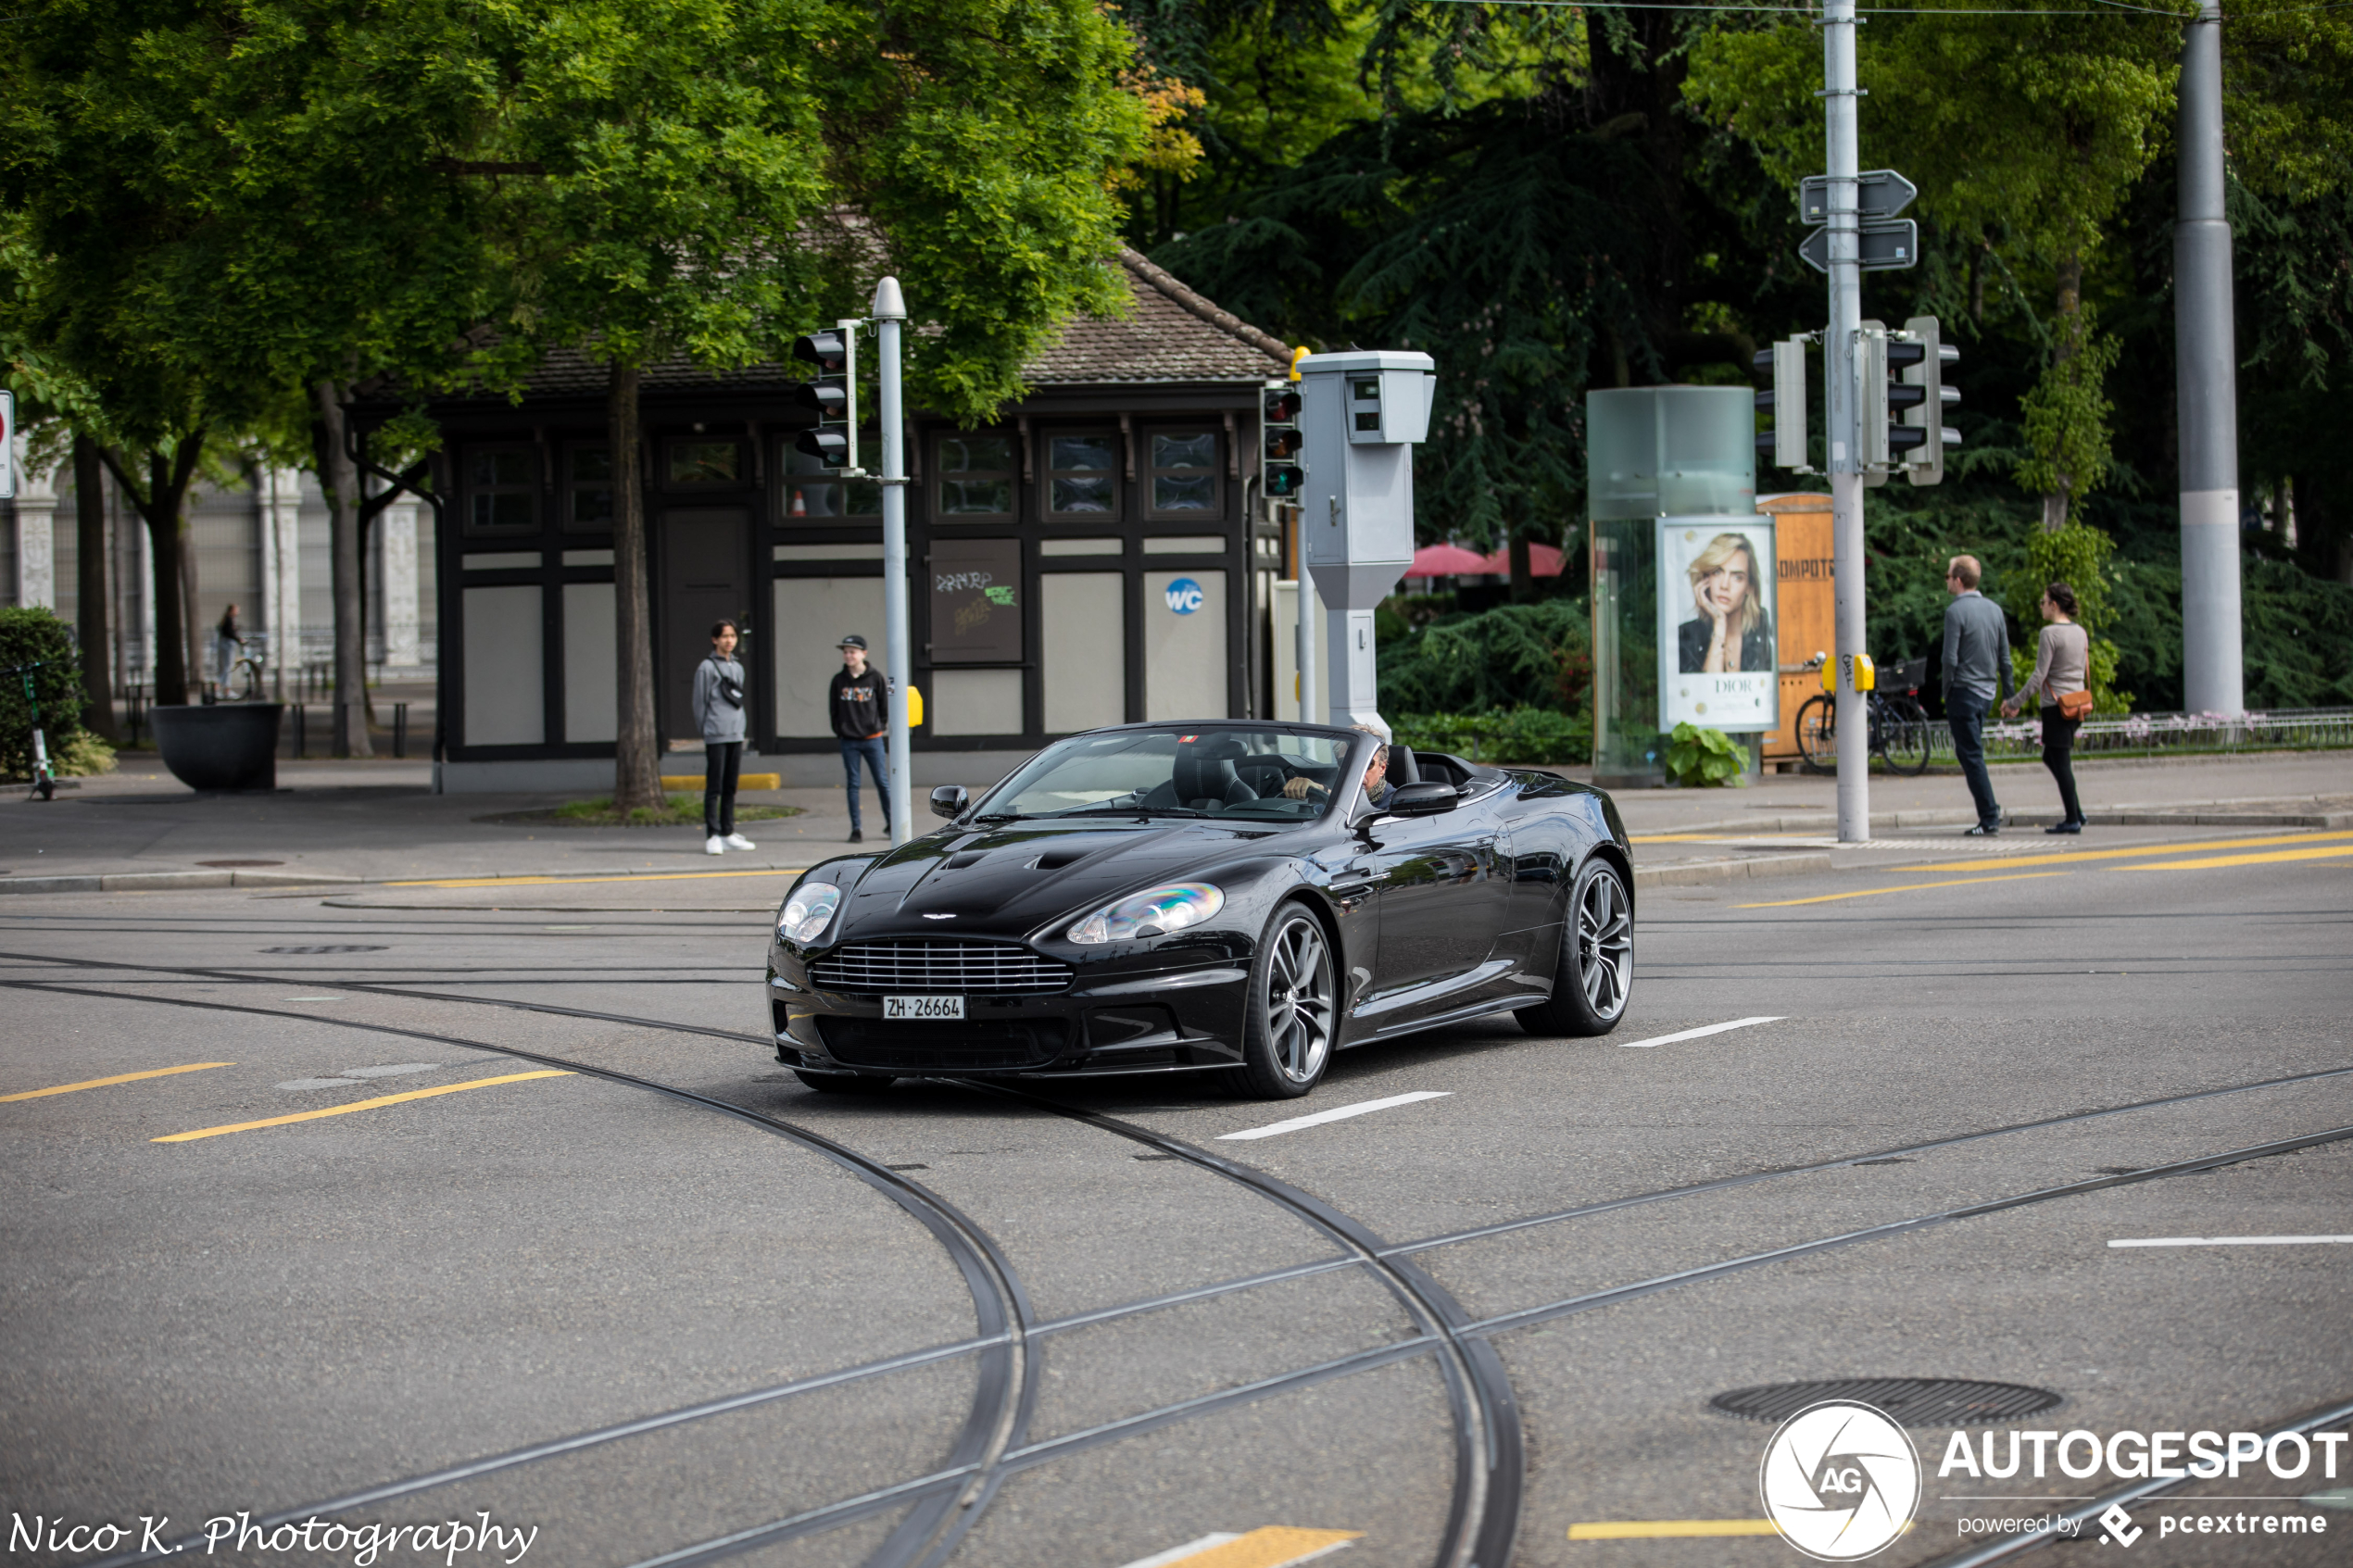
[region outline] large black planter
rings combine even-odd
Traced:
[[[156,707],[147,710],[161,758],[175,777],[197,791],[274,790],[274,761],[283,707],[281,703],[255,703]]]

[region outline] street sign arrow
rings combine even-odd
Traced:
[[[1859,224],[1860,267],[1865,270],[1908,269],[1916,264],[1918,249],[1917,223],[1909,219],[1891,221],[1869,221]],[[1799,247],[1799,256],[1818,271],[1829,271],[1829,230],[1815,230]]]
[[[1918,196],[1917,187],[1894,169],[1865,171],[1856,177],[1858,216],[1867,219],[1894,219]],[[1830,215],[1829,194],[1831,182],[1826,175],[1805,178],[1801,183],[1801,220],[1812,223],[1827,223]]]

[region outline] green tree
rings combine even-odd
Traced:
[[[1920,187],[1919,211],[1963,242],[2015,256],[2020,264],[2048,270],[2054,319],[2045,375],[2032,403],[2022,481],[2042,493],[2045,528],[2065,527],[2071,503],[2095,485],[2107,467],[2108,406],[2101,383],[2116,352],[2095,340],[2082,299],[2086,264],[2170,132],[2180,37],[2173,19],[2143,15],[2027,17],[1986,0],[1952,0],[1916,15],[1875,15],[1856,51],[1866,165],[1875,123],[1901,129],[1901,169]],[[1768,31],[1719,31],[1698,44],[1688,94],[1705,114],[1756,144],[1767,167],[1787,186],[1823,167],[1819,39],[1814,29],[1784,25]]]
[[[883,13],[837,0],[585,0],[486,12],[486,51],[501,87],[497,126],[470,166],[503,184],[496,201],[510,248],[513,287],[484,375],[512,378],[550,345],[573,346],[609,368],[608,422],[613,463],[620,710],[615,800],[623,812],[661,802],[638,411],[640,376],[648,365],[678,356],[717,370],[774,356],[785,335],[824,320],[862,314],[866,288],[884,270],[904,274],[925,331],[911,335],[910,395],[975,423],[1020,391],[1019,366],[1057,321],[1079,310],[1117,311],[1125,303],[1101,260],[1116,246],[1115,171],[1143,148],[1147,107],[1119,79],[1133,58],[1127,33],[1081,0],[925,0]]]

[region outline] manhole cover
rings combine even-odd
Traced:
[[[308,946],[277,947],[259,950],[265,954],[286,955],[314,955],[359,953],[387,950],[385,947],[379,945],[315,945]]]
[[[217,869],[246,869],[274,867],[285,864],[281,860],[259,859],[213,859],[195,862],[199,866]]]
[[[1708,1402],[1714,1410],[1737,1417],[1776,1424],[1818,1402],[1840,1399],[1871,1405],[1906,1427],[1940,1427],[2019,1419],[2060,1404],[2062,1396],[2048,1390],[2001,1383],[1934,1378],[1854,1378],[1767,1385],[1718,1394]]]

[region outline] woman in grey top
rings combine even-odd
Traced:
[[[729,847],[746,851],[756,847],[734,829],[735,801],[742,751],[747,734],[745,672],[734,657],[739,633],[734,621],[722,620],[711,626],[712,653],[696,668],[692,694],[692,710],[706,744],[706,773],[704,801],[708,855],[721,855]]]
[[[2068,717],[2058,704],[2061,696],[2088,690],[2089,633],[2073,620],[2079,605],[2070,583],[2053,581],[2039,602],[2046,624],[2040,633],[2034,674],[2001,709],[2006,718],[2015,714],[2030,694],[2041,694],[2042,759],[2057,783],[2064,810],[2064,819],[2045,831],[2050,834],[2078,834],[2085,825],[2071,769],[2071,746],[2082,719]]]

